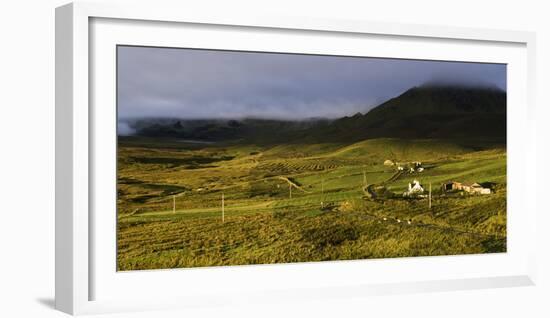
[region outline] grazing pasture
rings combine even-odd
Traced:
[[[254,143],[237,140],[205,143],[169,138],[119,137],[117,201],[118,221],[117,241],[119,270],[125,270],[337,260],[506,252],[506,148],[484,140],[455,140],[378,138],[346,143]],[[488,195],[472,195],[461,192],[444,194],[439,186],[446,181],[474,182],[492,184],[492,193]],[[413,179],[420,181],[426,190],[432,185],[432,208],[428,197],[404,198],[402,194]],[[396,173],[397,167],[384,165],[387,159],[400,163],[422,162],[425,171]],[[369,196],[365,191],[370,186],[383,190],[384,195]],[[222,223],[222,193],[224,197],[224,219]]]

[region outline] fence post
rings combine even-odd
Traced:
[[[289,198],[292,199],[292,185],[289,181]]]
[[[429,209],[431,209],[432,205],[432,185],[430,181],[429,186]]]

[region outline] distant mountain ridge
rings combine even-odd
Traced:
[[[506,134],[506,92],[492,87],[474,87],[451,85],[438,85],[429,84],[412,88],[398,96],[390,99],[364,114],[358,113],[350,117],[345,117],[333,120],[324,120],[292,121],[260,119],[226,120],[185,120],[143,121],[132,124],[138,135],[158,137],[175,137],[195,139],[215,140],[245,139],[250,141],[293,142],[345,142],[384,137],[399,138],[435,138],[439,139],[458,138],[493,138],[505,142]]]
[[[331,122],[326,119],[315,118],[299,121],[291,121],[271,119],[258,119],[254,118],[238,119],[183,119],[157,118],[155,119],[143,119],[131,121],[131,127],[136,130],[136,135],[148,137],[163,137],[181,139],[188,139],[210,141],[235,140],[237,139],[258,140],[270,140],[279,139],[282,135],[306,131],[310,129],[319,128],[327,125]],[[279,134],[274,134],[274,132],[279,132]]]

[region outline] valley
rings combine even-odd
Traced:
[[[506,101],[504,92],[487,89],[422,87],[412,89],[364,114],[334,119],[315,118],[297,121],[271,119],[187,120],[168,118],[140,120],[131,123],[136,134],[118,137],[117,168],[117,266],[120,271],[148,269],[283,263],[402,257],[497,253],[506,252],[507,221],[506,214]]]
[[[222,144],[211,145],[181,144],[175,149],[172,142],[150,144],[131,137],[120,141],[118,200],[118,262],[120,270],[291,262],[330,260],[502,252],[506,251],[506,154],[503,148],[477,151],[434,140],[416,140],[374,139],[343,146],[325,144],[264,147],[248,145]],[[438,187],[448,180],[495,183],[494,193],[486,196],[466,195],[444,195]],[[433,167],[420,173],[404,173],[385,184],[395,173],[395,168],[382,164],[388,158],[404,161],[420,160]],[[429,209],[427,198],[406,199],[401,195],[413,179],[433,186],[433,204]],[[365,180],[369,184],[384,184],[393,197],[368,199],[363,191]],[[222,223],[222,192],[224,196],[224,219]]]

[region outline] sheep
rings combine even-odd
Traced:
[[[412,224],[412,219],[410,219],[406,222],[410,225]]]

